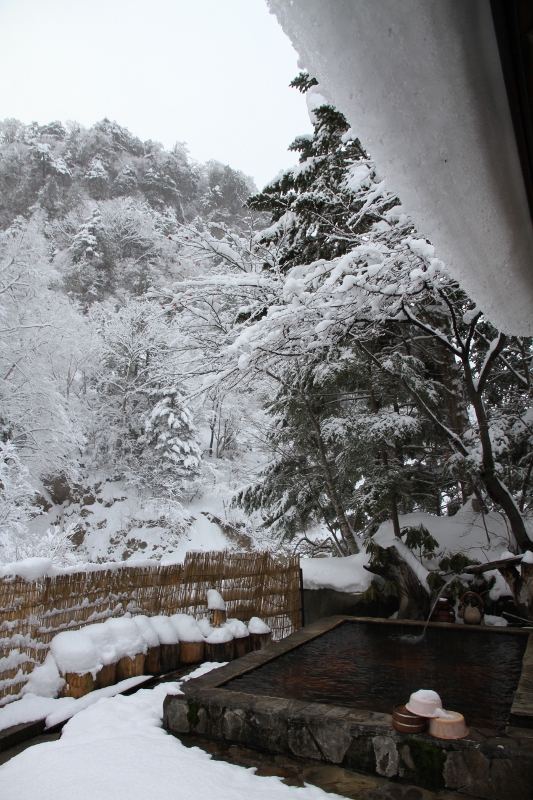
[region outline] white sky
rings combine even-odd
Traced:
[[[34,120],[42,124],[56,119],[75,120],[87,126],[105,117],[115,120],[142,139],[155,139],[168,148],[176,141],[186,141],[192,157],[203,162],[213,157],[254,177],[260,187],[282,168],[294,164],[298,158],[286,148],[297,134],[311,131],[304,97],[287,85],[298,72],[296,53],[274,17],[268,13],[265,0],[0,0],[0,119],[13,116],[27,123]]]

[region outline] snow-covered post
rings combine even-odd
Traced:
[[[207,598],[208,608],[211,613],[211,623],[214,628],[216,628],[222,625],[226,622],[226,608],[225,603],[221,595],[217,590],[212,589],[207,591]]]
[[[270,627],[262,620],[258,617],[252,617],[248,624],[248,628],[251,638],[252,650],[261,650],[268,646],[271,642],[272,634]]]

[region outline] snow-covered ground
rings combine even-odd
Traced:
[[[187,748],[161,728],[163,701],[166,695],[180,693],[180,683],[167,683],[150,690],[141,690],[130,697],[120,696],[103,699],[80,712],[67,723],[59,740],[30,747],[0,768],[1,795],[4,800],[144,800],[193,800],[199,796],[204,800],[319,800],[336,797],[313,786],[302,788],[285,786],[277,777],[257,777],[252,770],[217,761],[198,748]],[[203,665],[190,676],[202,674],[214,665]]]

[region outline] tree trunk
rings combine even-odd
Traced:
[[[426,620],[429,614],[430,606],[430,599],[429,594],[424,588],[413,570],[401,557],[396,548],[393,546],[386,549],[388,563],[381,565],[369,565],[365,569],[390,581],[395,585],[398,591],[400,604],[397,619],[417,619]]]
[[[336,514],[341,534],[350,553],[355,554],[359,552],[359,548],[355,539],[355,537],[346,517],[341,501],[338,495],[332,473],[328,462],[319,424],[306,398],[302,396],[302,398],[306,411],[316,435],[319,458],[323,470],[325,487]]]
[[[509,520],[512,532],[519,548],[523,551],[533,550],[533,542],[528,535],[524,519],[510,491],[500,480],[497,474],[489,431],[489,425],[481,393],[476,390],[471,371],[470,364],[464,361],[464,370],[467,387],[476,416],[479,430],[479,435],[482,448],[482,467],[480,471],[480,476],[489,496],[494,503],[500,505]]]

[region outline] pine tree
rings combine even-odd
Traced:
[[[369,208],[369,192],[361,193],[361,188],[376,189],[380,182],[375,166],[352,131],[344,115],[332,106],[324,104],[314,109],[313,136],[299,136],[288,148],[300,154],[298,167],[286,170],[259,193],[248,199],[250,209],[269,213],[273,224],[285,218],[286,226],[275,228],[272,224],[257,241],[265,241],[285,235],[284,253],[280,261],[285,270],[300,264],[309,264],[320,258],[329,259],[345,254],[352,247],[354,236],[365,233],[391,208],[400,201],[388,192],[380,192],[374,204]],[[317,82],[303,72],[290,84],[302,92],[312,91]]]
[[[145,422],[145,431],[139,442],[143,445],[141,460],[150,474],[151,482],[164,488],[174,494],[182,490],[185,484],[198,474],[201,458],[201,452],[198,441],[198,433],[194,424],[191,410],[185,405],[182,392],[176,386],[167,386],[160,389],[155,389],[150,392],[150,402],[155,403]]]

